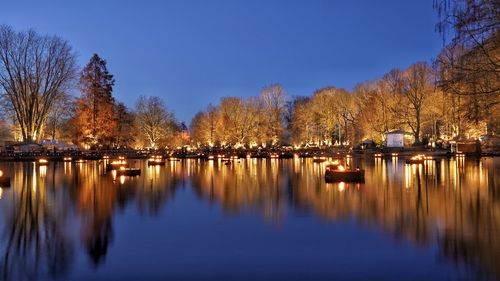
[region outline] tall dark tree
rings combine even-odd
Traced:
[[[81,73],[79,83],[81,95],[77,103],[77,113],[76,117],[78,122],[80,139],[89,146],[108,145],[112,142],[117,124],[115,113],[115,102],[112,93],[115,81],[113,77],[107,69],[106,61],[101,58],[95,53]]]
[[[16,32],[11,27],[1,25],[0,30],[0,92],[4,92],[4,97],[10,110],[15,117],[15,122],[19,125],[22,139],[28,142],[40,140],[47,118],[55,103],[70,85],[76,71],[75,54],[67,41],[55,36],[42,36],[31,30],[24,32]]]
[[[124,103],[118,102],[115,106],[115,117],[117,121],[115,133],[115,145],[119,147],[124,146],[128,146],[132,143],[135,136],[134,131],[134,123],[135,117],[133,113],[126,107]]]

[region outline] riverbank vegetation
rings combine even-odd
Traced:
[[[440,19],[436,27],[447,43],[431,62],[417,62],[404,69],[394,69],[374,80],[360,83],[351,90],[328,86],[317,90],[310,96],[295,96],[278,83],[263,87],[261,92],[250,98],[235,96],[223,97],[217,105],[211,105],[194,116],[189,127],[178,121],[161,98],[140,96],[132,108],[114,99],[113,88],[117,82],[108,70],[106,60],[94,54],[80,72],[76,63],[76,55],[68,42],[60,37],[40,35],[33,31],[16,31],[8,26],[0,26],[0,93],[2,97],[2,139],[29,142],[39,142],[44,139],[73,143],[83,148],[164,148],[181,146],[250,148],[288,145],[299,146],[326,146],[335,145],[352,146],[366,139],[382,144],[387,131],[403,130],[411,134],[415,145],[424,145],[430,142],[463,139],[478,139],[486,135],[497,136],[500,132],[499,26],[498,8],[495,0],[435,0],[434,5]]]

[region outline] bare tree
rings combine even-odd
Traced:
[[[136,120],[138,128],[141,130],[152,148],[157,147],[159,141],[167,136],[172,131],[176,124],[174,115],[166,109],[164,102],[160,98],[155,96],[149,97],[140,96],[136,104]]]
[[[55,102],[65,91],[74,77],[76,70],[75,55],[67,41],[55,36],[42,36],[31,30],[24,32],[16,32],[11,27],[3,25],[0,29],[0,86],[3,91],[15,114],[16,120],[20,127],[23,140],[28,142],[37,141],[42,134],[44,124]]]
[[[283,122],[285,110],[286,110],[285,105],[286,96],[282,86],[279,84],[274,84],[265,87],[262,89],[260,98],[263,104],[264,110],[264,116],[262,116],[266,118],[267,131],[270,136],[271,144],[274,145],[283,139],[282,138],[284,129]]]

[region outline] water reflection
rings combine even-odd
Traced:
[[[396,156],[391,158],[362,159],[350,158],[351,165],[366,169],[365,184],[342,183],[326,184],[323,179],[325,164],[317,164],[308,159],[241,159],[227,166],[221,161],[186,160],[179,162],[170,162],[163,166],[148,166],[142,161],[131,161],[132,165],[142,168],[142,176],[133,178],[119,177],[104,170],[105,162],[91,161],[84,163],[51,163],[47,166],[39,166],[34,163],[4,163],[1,168],[12,177],[12,188],[0,189],[1,268],[2,280],[33,280],[40,276],[52,279],[65,275],[76,267],[74,260],[77,253],[82,249],[93,268],[105,264],[107,254],[116,237],[128,233],[118,233],[113,225],[116,215],[131,207],[141,216],[160,216],[164,207],[176,200],[176,190],[190,188],[197,198],[219,207],[226,214],[233,217],[239,214],[257,214],[269,224],[282,224],[287,220],[293,220],[295,214],[310,215],[330,223],[353,221],[358,225],[387,233],[393,241],[412,241],[416,248],[437,246],[439,260],[455,264],[457,271],[464,271],[467,279],[500,278],[500,225],[499,158],[486,158],[478,160],[464,158],[426,161],[424,165],[408,165]]]

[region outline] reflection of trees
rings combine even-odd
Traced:
[[[2,280],[34,280],[39,274],[48,274],[52,279],[63,274],[68,270],[71,262],[73,248],[64,230],[66,218],[65,207],[45,183],[45,179],[37,177],[37,167],[30,163],[25,165],[19,164],[14,165],[16,173],[13,179],[13,197],[12,208],[6,214],[7,219],[6,228],[6,237],[0,269]]]
[[[140,210],[148,210],[150,215],[158,213],[178,181],[175,173],[164,172],[169,167],[146,168],[141,177],[135,178],[114,178],[112,173],[104,174],[103,166],[96,161],[77,167],[74,195],[79,216],[81,217],[81,236],[90,258],[95,265],[100,264],[106,256],[108,248],[114,237],[112,217],[117,208],[123,208],[130,202],[135,200]],[[139,162],[132,165],[141,165],[145,162]]]
[[[451,160],[418,168],[400,163],[397,167],[383,164],[367,169],[366,185],[344,184],[326,184],[312,172],[304,173],[294,170],[299,176],[291,175],[291,185],[297,201],[302,207],[308,206],[319,216],[335,221],[353,218],[363,224],[383,228],[397,239],[408,239],[419,244],[430,244],[437,235],[440,256],[459,264],[465,264],[491,272],[496,276],[500,275],[500,203],[492,195],[490,183],[494,166],[491,160],[484,160],[482,170],[476,162],[461,163]],[[467,165],[466,170],[462,165]]]
[[[242,210],[251,210],[262,211],[266,217],[279,220],[283,214],[286,201],[285,190],[286,177],[282,175],[284,173],[282,163],[277,160],[243,160],[243,159],[230,165],[225,165],[219,161],[212,161],[201,163],[197,166],[191,178],[194,190],[202,197],[208,198],[212,202],[217,202],[221,205],[223,210],[228,212],[237,213]]]

